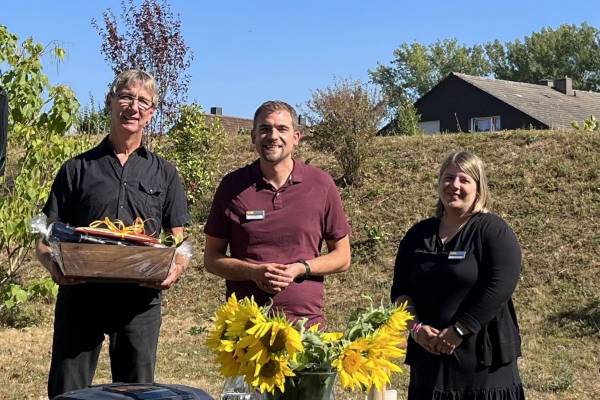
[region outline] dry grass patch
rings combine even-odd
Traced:
[[[533,400],[600,399],[599,367],[600,360],[600,135],[574,132],[517,131],[487,135],[446,135],[403,138],[376,138],[376,153],[366,161],[364,186],[341,188],[341,194],[352,225],[353,265],[347,273],[329,277],[326,282],[326,311],[330,329],[342,329],[351,308],[365,304],[364,294],[377,301],[388,298],[396,249],[403,234],[414,223],[431,215],[436,198],[436,176],[439,163],[449,151],[461,148],[473,151],[486,162],[494,199],[493,210],[505,218],[514,229],[521,243],[524,257],[522,279],[514,296],[523,336],[523,356],[520,366],[528,397]],[[177,286],[166,292],[156,380],[169,383],[182,383],[204,388],[215,396],[219,394],[222,382],[211,356],[202,344],[210,327],[210,318],[224,298],[224,285],[222,280],[206,273],[201,267],[202,221],[193,221],[197,255],[193,266]],[[39,326],[22,330],[0,329],[0,399],[43,398],[51,338],[51,312],[49,306],[38,303],[37,307],[44,316]],[[248,135],[229,136],[221,173],[228,172],[255,159]],[[335,178],[342,174],[331,155],[314,152],[304,144],[299,151],[299,157],[330,172]],[[107,382],[109,377],[104,351],[96,382]],[[394,378],[394,386],[404,393],[407,379],[405,375]],[[339,391],[337,399],[361,399],[365,397]]]

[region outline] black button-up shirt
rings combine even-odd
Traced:
[[[112,220],[119,219],[127,225],[131,225],[137,216],[145,221],[145,234],[159,236],[161,228],[183,227],[189,220],[185,193],[176,168],[170,163],[142,146],[131,154],[124,166],[121,165],[107,137],[96,147],[67,161],[61,168],[52,186],[50,194],[43,211],[50,219],[62,221],[76,227],[85,226],[96,220],[103,220],[106,216]]]

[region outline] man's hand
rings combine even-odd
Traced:
[[[164,281],[154,287],[163,290],[168,289],[174,285],[180,278],[186,269],[189,264],[189,259],[185,256],[176,252],[173,261],[172,265],[167,276]]]
[[[299,262],[294,263],[285,265],[286,270],[287,270],[290,275],[294,279],[305,274],[306,270],[306,268],[303,263]]]
[[[262,291],[273,294],[280,292],[289,286],[295,278],[293,269],[286,265],[275,263],[258,264],[254,269],[253,276],[253,280]]]
[[[36,246],[36,253],[37,257],[40,262],[49,273],[53,281],[59,285],[69,285],[85,283],[84,279],[65,277],[61,271],[59,266],[55,260],[52,254],[52,249],[46,245],[40,240]]]
[[[172,263],[167,276],[160,284],[152,284],[148,285],[144,284],[143,286],[148,286],[163,290],[172,287],[180,278],[190,263],[190,255],[186,255],[176,250]],[[166,231],[175,237],[184,238],[184,227],[173,227]]]

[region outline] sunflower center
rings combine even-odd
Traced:
[[[343,360],[343,364],[344,370],[345,370],[349,373],[353,373],[357,371],[360,367],[361,363],[360,356],[358,353],[352,351],[347,353]]]
[[[275,360],[270,360],[265,364],[263,365],[260,371],[260,375],[263,377],[270,378],[278,374],[280,369],[280,367],[279,363]]]
[[[262,337],[262,341],[263,345],[267,348],[269,352],[275,353],[281,351],[285,348],[286,340],[285,333],[281,330],[277,332],[275,339],[272,344],[270,343],[271,335],[272,334],[268,334]]]
[[[245,324],[244,328],[244,332],[249,329],[253,327],[254,325],[254,324],[251,319],[252,318],[248,318]]]

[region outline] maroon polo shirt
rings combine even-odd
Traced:
[[[231,257],[254,263],[275,263],[288,264],[303,260],[310,260],[319,256],[323,240],[338,240],[349,234],[350,230],[338,191],[331,177],[322,170],[295,160],[293,171],[286,183],[277,190],[263,178],[258,160],[225,176],[216,192],[204,232],[208,235],[228,240]],[[314,276],[301,283],[293,283],[283,291],[274,296],[262,291],[253,281],[226,281],[227,296],[234,292],[238,298],[253,296],[259,304],[266,304],[273,297],[274,307],[283,310],[291,321],[306,317],[311,324],[318,322],[324,323],[323,307],[324,299],[323,277]],[[264,211],[264,219],[255,219],[247,212],[259,212]]]

